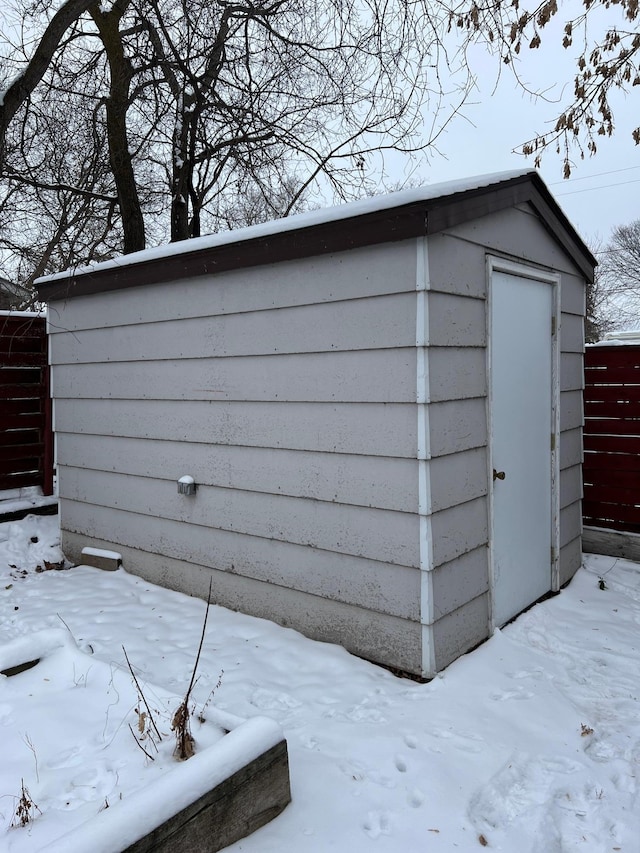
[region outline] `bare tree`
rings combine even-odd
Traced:
[[[539,52],[541,62],[544,42],[550,38],[546,26],[560,19],[562,24],[561,43],[565,49],[575,51],[576,66],[571,96],[554,121],[550,131],[534,135],[520,147],[523,154],[532,155],[537,166],[544,151],[552,149],[562,156],[564,176],[569,178],[577,156],[581,159],[597,152],[598,138],[611,136],[615,129],[615,96],[627,94],[633,87],[640,85],[640,33],[638,29],[640,6],[637,0],[584,0],[580,3],[564,3],[560,0],[546,0],[526,6],[518,0],[506,3],[489,0],[465,0],[450,7],[449,32],[457,32],[464,49],[470,44],[481,43],[511,69],[521,87],[535,96],[541,96],[540,92],[530,88],[520,75],[521,59],[527,53],[527,68],[531,69],[531,52]],[[633,143],[640,144],[640,126],[632,130]]]
[[[29,227],[38,232],[30,248],[13,234],[3,245],[22,259],[25,281],[55,265],[88,262],[117,251],[131,252],[163,239],[181,240],[230,223],[287,214],[318,196],[349,199],[371,190],[384,170],[384,151],[409,154],[428,150],[469,93],[473,80],[463,63],[450,62],[440,40],[449,16],[447,7],[421,0],[321,0],[311,5],[303,0],[91,0],[65,0],[53,15],[44,0],[14,0],[21,31],[0,49],[0,80],[5,79],[0,99],[0,217],[11,223],[14,211],[38,210]],[[55,126],[55,117],[73,116],[73,132]]]
[[[640,219],[629,224],[616,227],[604,248],[596,249],[596,256],[599,262],[598,273],[592,298],[588,298],[593,307],[592,312],[597,324],[597,331],[600,337],[605,333],[615,329],[640,327]]]

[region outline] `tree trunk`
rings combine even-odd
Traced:
[[[106,114],[110,164],[115,181],[123,228],[124,254],[131,253],[146,248],[144,221],[129,148],[126,122],[132,71],[130,62],[125,55],[119,27],[119,23],[129,1],[124,0],[120,3],[116,3],[108,13],[104,14],[98,10],[92,10],[91,15],[100,33],[109,64],[110,76],[110,92],[106,102]]]

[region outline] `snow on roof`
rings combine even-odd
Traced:
[[[532,169],[506,171],[471,177],[375,196],[336,206],[309,211],[282,219],[278,219],[259,224],[147,249],[90,266],[73,268],[56,274],[40,278],[36,281],[37,285],[93,272],[139,264],[158,259],[269,236],[275,234],[309,227],[400,207],[410,204],[429,201],[481,188],[538,173]]]

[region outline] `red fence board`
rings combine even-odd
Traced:
[[[53,492],[51,410],[49,395],[48,345],[45,319],[41,317],[10,314],[0,316],[0,490],[36,485],[41,486],[45,495]]]
[[[585,354],[584,425],[584,454],[583,477],[584,486],[583,519],[587,525],[640,533],[640,345],[588,347]]]
[[[604,453],[617,453],[636,454],[640,453],[640,437],[632,436],[593,435],[586,433],[584,436],[584,451],[596,451]]]
[[[2,443],[0,446],[0,461],[4,462],[14,459],[18,460],[25,458],[40,458],[44,451],[44,444],[28,444],[22,445],[18,444],[12,445]]]
[[[585,368],[585,373],[586,381],[590,384],[623,384],[636,385],[640,384],[640,367],[630,366],[618,366],[607,368]]]
[[[611,367],[625,367],[636,366],[640,367],[640,345],[605,346],[588,347],[585,352],[585,369],[601,367],[607,369]]]
[[[599,468],[590,467],[586,459],[583,469],[583,481],[586,489],[586,485],[608,487],[615,487],[623,489],[633,489],[637,495],[640,495],[640,460],[634,470],[630,470],[628,466],[623,469],[614,469],[608,466]]]
[[[623,402],[615,400],[603,401],[591,401],[585,399],[584,406],[584,410],[585,418],[617,418],[621,416],[628,418],[635,418],[640,419],[640,401],[625,401]]]
[[[587,416],[585,411],[585,419],[584,428],[585,434],[595,435],[640,436],[640,420],[628,418],[591,418]]]
[[[585,372],[585,381],[584,398],[586,402],[595,401],[601,401],[614,403],[614,409],[618,404],[626,402],[631,403],[637,403],[639,397],[640,389],[640,385],[631,385],[627,386],[619,385],[595,385],[590,383]]]

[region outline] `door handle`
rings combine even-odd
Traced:
[[[494,467],[493,472],[493,481],[495,482],[496,479],[503,480],[505,479],[506,475],[504,471],[497,471]]]

